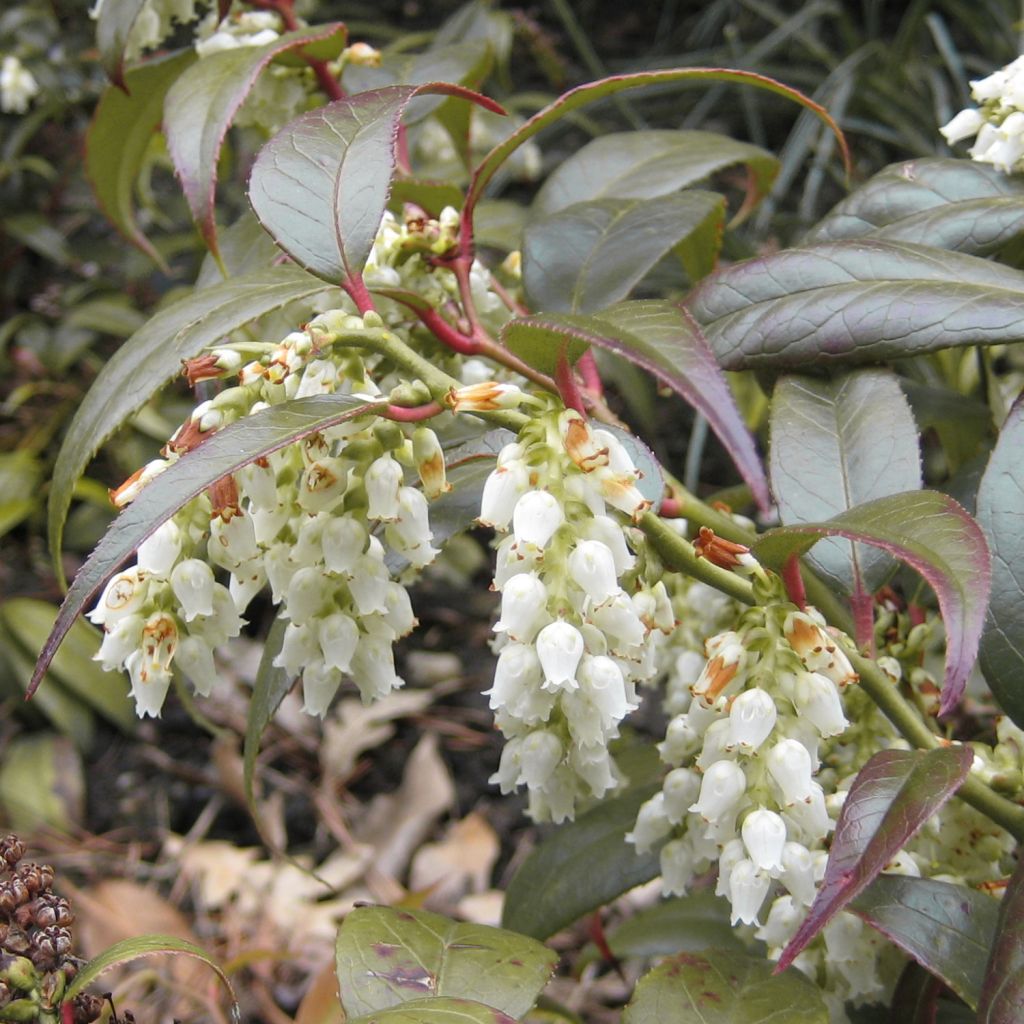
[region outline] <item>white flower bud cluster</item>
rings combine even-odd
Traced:
[[[963,110],[939,130],[950,145],[976,135],[975,143],[968,152],[974,161],[991,164],[1005,173],[1014,173],[1024,166],[1024,55],[983,79],[971,81],[971,96],[980,106]]]
[[[636,685],[656,672],[652,631],[670,632],[675,620],[665,584],[644,584],[617,512],[635,517],[649,505],[636,486],[639,475],[627,451],[611,432],[592,428],[572,410],[538,416],[525,427],[518,440],[501,451],[483,492],[480,521],[506,534],[498,546],[494,588],[502,594],[500,618],[495,626],[498,661],[489,701],[507,741],[493,781],[506,793],[525,785],[529,792],[529,812],[534,819],[560,821],[572,816],[579,796],[604,796],[620,779],[608,748],[626,714],[637,706]]]
[[[17,56],[9,54],[3,57],[0,67],[0,109],[5,113],[25,113],[34,97],[39,93],[39,86],[34,76],[21,62]]]
[[[196,18],[196,0],[146,0],[138,12],[132,25],[125,45],[124,56],[126,61],[131,62],[136,60],[143,52],[157,48],[171,33],[175,22],[185,24]],[[90,11],[90,17],[97,20],[105,0],[97,0]]]

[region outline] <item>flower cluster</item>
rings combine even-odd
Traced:
[[[572,816],[580,796],[600,797],[617,785],[619,777],[608,747],[625,715],[637,706],[636,685],[656,674],[654,633],[671,631],[676,621],[664,583],[647,584],[627,541],[621,517],[636,517],[650,505],[637,487],[639,475],[629,453],[613,432],[592,428],[577,412],[566,410],[535,417],[500,455],[483,491],[480,521],[507,535],[498,544],[494,588],[501,593],[501,615],[495,626],[498,660],[489,702],[507,740],[494,781],[507,793],[524,784],[528,789],[530,814],[536,820],[560,821]]]
[[[124,55],[126,61],[133,61],[146,51],[157,48],[172,32],[174,23],[187,24],[196,18],[196,0],[145,0],[135,17],[125,44]],[[96,0],[90,11],[90,17],[97,19],[106,0]]]
[[[15,55],[5,55],[0,66],[0,109],[5,113],[25,113],[31,101],[39,93],[39,86],[32,74]]]
[[[940,130],[949,145],[976,135],[975,142],[968,152],[972,159],[979,162],[991,164],[1005,173],[1013,173],[1021,169],[1024,155],[1024,55],[985,78],[971,81],[971,96],[980,106],[962,110]]]

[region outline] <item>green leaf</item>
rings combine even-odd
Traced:
[[[978,490],[977,517],[987,537],[992,553],[992,592],[980,649],[980,662],[985,678],[1003,709],[1018,725],[1024,725],[1024,688],[1021,684],[1024,670],[1024,526],[1021,515],[1024,493],[1024,468],[1020,456],[1024,440],[1024,402],[1018,400],[1004,424]]]
[[[769,566],[781,568],[792,554],[803,555],[822,537],[838,536],[875,545],[907,562],[925,578],[937,595],[947,636],[946,669],[940,713],[945,714],[957,704],[974,661],[983,624],[991,580],[990,558],[984,535],[976,522],[949,496],[928,490],[880,498],[859,506],[824,523],[791,526],[767,531],[752,545],[755,556]]]
[[[471,229],[473,212],[488,184],[505,160],[518,148],[545,128],[587,104],[624,91],[647,86],[722,81],[749,85],[775,93],[795,102],[812,112],[836,134],[847,167],[850,162],[845,140],[837,125],[825,109],[801,93],[767,77],[750,72],[716,68],[699,68],[678,68],[614,76],[574,88],[537,113],[488,153],[475,171],[463,213],[463,223],[467,232]],[[578,194],[574,188],[568,192],[562,206],[584,199],[600,197],[592,194]],[[631,141],[636,133],[628,133]]]
[[[59,266],[66,266],[74,261],[74,255],[63,233],[47,221],[42,214],[26,212],[4,217],[0,222],[0,228],[12,239],[28,248]]]
[[[515,1019],[488,1005],[467,999],[449,998],[424,998],[410,1001],[399,1006],[348,1019],[348,1024],[516,1024]]]
[[[99,446],[162,387],[181,372],[181,361],[195,356],[235,330],[293,302],[326,291],[324,283],[293,267],[275,267],[232,280],[189,295],[158,313],[112,355],[86,394],[67,432],[55,466],[49,501],[49,544],[58,574],[62,531],[75,486]]]
[[[529,363],[552,374],[563,349],[570,361],[577,359],[589,344],[604,348],[648,371],[702,413],[732,458],[761,508],[770,507],[766,477],[752,438],[738,410],[727,383],[701,333],[683,308],[664,300],[625,301],[590,317],[573,314],[538,315],[509,321],[500,335],[505,344]]]
[[[346,394],[312,396],[285,402],[237,421],[215,433],[152,480],[112,524],[76,576],[61,607],[55,625],[43,649],[31,685],[36,687],[68,630],[89,601],[148,536],[190,500],[203,492],[209,485],[249,463],[306,436],[374,410],[374,406]]]
[[[415,86],[392,86],[361,93],[313,110],[295,119],[262,148],[254,164],[249,184],[249,197],[257,217],[281,247],[301,266],[334,284],[356,281],[370,253],[385,208],[395,163],[396,137],[403,113],[414,97],[426,94],[458,95],[492,105],[469,91],[443,82]]]
[[[431,912],[384,907],[358,907],[346,917],[338,933],[336,948],[337,971],[343,1008],[349,1017],[373,1013],[426,997],[458,998],[481,1002],[517,1019],[530,1010],[554,969],[558,955],[532,939],[506,930],[453,920]]]
[[[782,377],[774,388],[771,405],[770,477],[783,525],[823,521],[870,500],[922,487],[917,428],[895,374],[882,368],[851,371],[829,380],[796,375]],[[817,544],[809,560],[816,570],[844,594],[874,593],[894,567],[890,557],[878,549],[829,539]]]
[[[853,364],[908,357],[951,347],[1012,342],[1024,338],[1024,273],[980,258],[928,247],[867,238],[791,249],[726,267],[702,281],[687,300],[687,306],[704,331],[723,368],[733,370],[752,368],[783,369],[842,363]]]
[[[184,939],[167,935],[150,935],[127,939],[116,943],[82,966],[75,978],[67,988],[64,999],[66,1004],[92,984],[100,975],[110,968],[146,956],[162,953],[187,956],[202,961],[214,971],[229,993],[232,1003],[232,1018],[237,1019],[239,1013],[237,999],[229,979],[222,968],[200,947]]]
[[[530,305],[539,311],[591,313],[625,299],[647,272],[666,254],[710,221],[720,226],[724,223],[725,201],[721,195],[697,190],[653,199],[605,199],[579,203],[527,226],[523,248],[523,280]]]
[[[830,920],[884,870],[889,861],[952,796],[967,777],[974,755],[969,746],[954,746],[923,751],[885,750],[872,756],[858,774],[850,788],[836,825],[823,879],[808,914],[778,961],[780,968],[787,967]]]
[[[24,835],[34,834],[42,830],[51,830],[59,834],[68,834],[82,827],[84,822],[85,789],[84,768],[81,758],[70,739],[43,732],[19,736],[5,745],[3,760],[0,764],[0,802],[4,808],[6,826]]]
[[[695,184],[728,167],[745,163],[751,175],[753,192],[759,197],[767,193],[778,171],[778,161],[772,154],[756,146],[708,131],[672,130],[648,130],[610,133],[593,140],[560,164],[547,179],[534,200],[530,213],[538,221],[581,201],[617,198],[652,198],[664,196]]]
[[[111,81],[128,93],[133,85],[130,81],[126,82],[124,74],[124,51],[134,23],[147,0],[105,0],[100,7],[97,23],[96,37],[102,65]]]
[[[999,904],[992,896],[967,887],[930,879],[882,874],[846,908],[860,916],[930,972],[938,977],[973,1008],[977,1007],[990,948],[995,934]]]
[[[286,33],[267,45],[259,47],[246,46],[211,54],[181,74],[166,94],[164,126],[169,153],[193,217],[209,249],[217,253],[217,231],[214,215],[214,204],[218,161],[225,135],[237,112],[264,70],[275,57],[319,40],[342,48],[348,35],[344,25],[329,24]]]
[[[899,383],[910,404],[914,420],[922,434],[933,428],[937,433],[951,473],[955,472],[978,453],[979,447],[992,431],[992,412],[985,402],[964,395],[950,388],[927,385],[901,377]]]
[[[121,233],[167,272],[163,259],[142,232],[136,221],[133,198],[134,187],[151,141],[162,121],[165,95],[179,76],[196,58],[195,51],[190,50],[149,61],[127,72],[124,78],[129,95],[114,86],[108,86],[101,97],[86,136],[85,170],[104,212]],[[105,2],[101,12],[105,16],[108,10]]]
[[[573,821],[558,827],[532,851],[513,876],[506,892],[502,922],[504,927],[541,939],[547,938],[585,914],[609,902],[628,890],[659,875],[660,867],[657,853],[638,855],[633,847],[624,841],[625,834],[633,828],[641,804],[660,789],[656,784],[631,788],[621,795],[605,800]]]
[[[997,933],[988,964],[978,1009],[977,1024],[1018,1024],[1024,1017],[1024,859],[1019,859],[1016,868],[1000,904]]]
[[[398,179],[393,182],[389,204],[394,209],[400,209],[403,203],[412,203],[421,207],[432,216],[437,217],[445,207],[449,206],[460,209],[464,198],[462,190],[457,186],[448,182],[431,181],[420,179]]]
[[[843,201],[804,237],[804,244],[863,237],[871,237],[922,244],[984,257],[998,251],[1024,231],[1024,182],[991,166],[961,159],[925,158],[890,165],[875,175]]]
[[[816,985],[795,969],[776,975],[773,963],[731,951],[709,950],[702,954],[682,953],[664,960],[640,979],[629,1003],[623,1011],[621,1024],[777,1024],[828,1024],[829,1013]]]

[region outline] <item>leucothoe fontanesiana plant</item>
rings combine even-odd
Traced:
[[[552,171],[524,209],[495,203],[487,190],[517,155],[519,173],[538,170],[537,134],[589,103],[632,89],[722,81],[784,94],[832,125],[827,113],[784,85],[749,72],[683,67],[607,79],[574,89],[501,135],[502,106],[474,91],[500,44],[499,16],[479,6],[446,27],[443,45],[413,60],[348,40],[344,25],[303,25],[283,0],[210,12],[186,48],[124,67],[193,12],[146,0],[129,28],[106,2],[97,9],[102,53],[116,83],[97,109],[89,154],[99,194],[124,230],[152,251],[123,195],[129,161],[107,182],[112,141],[158,128],[209,256],[200,285],[155,315],[104,367],[69,428],[50,489],[50,535],[56,553],[75,484],[99,445],[183,368],[198,401],[157,457],[111,493],[121,513],[73,581],[35,678],[83,610],[105,634],[98,659],[127,673],[139,714],[158,715],[177,672],[202,696],[218,686],[216,651],[238,634],[254,597],[265,590],[281,616],[265,651],[249,753],[270,706],[297,680],[308,712],[321,716],[344,685],[371,702],[402,685],[392,646],[417,625],[409,587],[454,535],[476,524],[494,530],[495,673],[487,695],[506,745],[492,782],[504,792],[526,790],[530,817],[563,825],[521,868],[508,891],[505,925],[539,939],[641,882],[660,876],[667,908],[695,898],[732,925],[743,951],[694,953],[656,965],[639,984],[624,1020],[656,1020],[660,998],[742,1002],[752,1023],[789,1006],[800,1021],[836,1021],[913,986],[928,1007],[959,999],[991,1021],[1010,1021],[1021,1003],[1023,877],[1013,858],[1024,835],[1020,584],[1019,339],[1024,331],[1024,275],[1017,267],[1024,187],[998,170],[951,158],[915,161],[881,170],[810,231],[801,246],[720,267],[720,246],[770,186],[777,165],[768,151],[709,132],[656,130],[598,137]],[[611,399],[604,388],[637,366],[696,410],[695,437],[708,425],[743,478],[729,505],[705,502],[631,428],[630,388]],[[214,201],[222,146],[238,119],[274,135],[258,151],[247,185],[251,212],[221,230]],[[549,957],[525,938],[491,933],[486,947],[534,956],[536,989],[435,991],[433,1009],[523,1016],[543,982]],[[654,775],[630,774],[620,756],[622,722],[644,702],[660,702],[667,716]],[[367,945],[372,929],[457,928],[408,915],[344,929],[340,949]],[[351,1017],[381,1009],[339,952],[343,1000]],[[450,181],[427,180],[438,149],[452,169]]]

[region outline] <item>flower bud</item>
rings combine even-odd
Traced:
[[[486,381],[481,383],[451,389],[445,398],[445,402],[453,412],[472,412],[514,408],[529,398],[520,388],[512,384],[493,381]]]
[[[729,715],[729,743],[738,746],[746,752],[757,750],[774,729],[777,717],[775,702],[769,694],[762,689],[755,687],[741,693],[733,700]]]
[[[380,521],[393,521],[399,517],[399,493],[403,478],[402,467],[388,452],[372,462],[366,471],[363,480],[368,498],[367,518]]]
[[[671,719],[667,728],[665,740],[657,745],[661,760],[668,764],[679,765],[691,757],[696,750],[700,748],[702,741],[702,736],[694,728],[689,720],[689,716],[685,713],[677,715]]]
[[[342,680],[341,672],[327,665],[323,660],[316,658],[306,664],[302,671],[303,711],[313,716],[325,717],[335,694]]]
[[[750,858],[759,869],[771,872],[778,872],[782,871],[781,855],[786,839],[786,827],[781,815],[762,807],[747,815],[743,822],[741,833],[742,840]]]
[[[324,605],[326,590],[323,570],[314,566],[299,568],[290,579],[284,603],[286,609],[285,613],[292,622],[303,624],[308,622],[318,615]]]
[[[428,427],[419,427],[413,433],[413,451],[419,477],[423,485],[424,493],[428,499],[434,499],[451,490],[451,484],[447,482],[443,450],[435,432]]]

